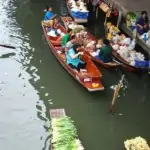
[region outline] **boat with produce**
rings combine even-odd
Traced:
[[[77,130],[73,123],[74,123],[72,119],[70,117],[66,116],[65,110],[63,109],[52,109],[50,110],[51,126],[50,132],[51,138],[50,142],[51,144],[51,150],[84,150],[84,148],[79,139],[77,134]]]
[[[135,39],[131,40],[131,38],[129,37],[127,37],[123,34],[122,34],[118,28],[110,23],[111,22],[108,22],[105,28],[106,32],[106,36],[109,41],[110,39],[111,44],[113,48],[113,55],[115,58],[117,60],[123,64],[125,68],[129,70],[130,71],[147,71],[149,67],[149,62],[150,61],[146,60],[146,56],[141,52],[137,52],[135,49],[135,44],[136,46]]]
[[[88,54],[92,60],[98,63],[104,67],[109,68],[116,68],[120,66],[120,64],[115,62],[114,59],[112,62],[106,63],[105,63],[99,59],[95,56],[96,54],[96,52],[88,47],[85,47],[81,50],[87,53],[85,54]],[[73,20],[71,17],[61,17],[62,20],[64,24],[66,29],[70,28],[71,29],[75,28],[73,27],[79,28],[83,28],[83,26],[79,25],[75,22]],[[88,45],[90,45],[90,42],[92,43],[93,41],[96,42],[97,42],[97,40],[90,32],[86,31],[87,33],[87,37],[86,37],[79,39],[79,43],[80,42],[84,40],[88,41],[86,42],[89,43]]]
[[[52,36],[52,34],[53,30],[52,29],[49,33],[47,30],[47,27],[44,26],[42,22],[42,27],[44,34],[45,37],[51,50],[61,64],[69,74],[73,77],[84,87],[89,91],[91,92],[94,91],[100,91],[104,90],[104,88],[101,82],[101,78],[102,76],[101,72],[97,69],[96,65],[94,64],[88,56],[89,55],[83,54],[81,57],[81,59],[87,64],[86,67],[87,72],[86,75],[80,72],[78,72],[73,69],[66,63],[65,54],[65,53],[62,48],[60,42],[61,36],[65,34],[66,33],[66,29],[59,23],[57,23],[57,32],[59,29],[59,35]],[[54,31],[53,35],[55,33]],[[51,36],[50,34],[51,31]]]
[[[80,23],[87,23],[88,21],[89,11],[87,9],[86,3],[84,1],[80,0],[77,1],[73,0],[66,0],[66,3],[68,11],[71,16],[75,21],[75,22]]]

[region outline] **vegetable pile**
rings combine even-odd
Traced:
[[[73,122],[70,117],[64,116],[66,117],[56,118],[52,119],[51,124],[51,140],[52,146],[54,150],[84,150],[84,149],[81,144],[80,142],[77,138],[77,131],[73,123]]]
[[[150,150],[150,148],[147,143],[146,140],[140,137],[136,137],[136,138],[128,140],[127,140],[124,142],[125,146],[126,149],[129,150]]]

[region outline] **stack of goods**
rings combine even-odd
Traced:
[[[83,45],[86,51],[91,52],[95,51],[95,49],[96,41],[93,41],[88,35],[86,31],[83,30],[78,33],[76,35],[77,42],[81,45]]]
[[[133,49],[135,49],[135,39],[131,40],[131,38],[127,37],[123,34],[118,34],[118,32],[117,28],[113,26],[109,23],[107,24],[108,32],[107,39],[111,41],[112,47],[113,49],[117,51],[124,60],[130,64],[130,65],[139,67],[137,63],[135,62],[143,62],[145,61],[145,57],[142,53],[138,52],[137,52]]]
[[[82,25],[77,24],[74,22],[67,22],[66,24],[70,30],[71,28],[72,30],[76,28],[80,28],[84,29],[84,26]]]
[[[113,25],[109,22],[106,24],[106,27],[108,31],[107,38],[108,40],[112,40],[113,36],[113,34],[117,34],[121,31],[118,29],[119,28]]]
[[[51,139],[52,149],[55,150],[84,150],[84,149],[81,143],[77,137],[78,137],[77,135],[77,131],[74,125],[72,119],[66,116],[65,117],[57,118],[53,118],[51,122]]]
[[[56,37],[61,36],[62,37],[66,34],[64,33],[59,29],[54,29],[50,28],[52,29],[48,29],[47,35],[51,37]]]
[[[140,137],[136,137],[136,138],[128,140],[127,139],[124,143],[126,149],[129,150],[150,150],[150,148],[147,143],[146,140]]]
[[[127,27],[131,29],[133,31],[136,27],[136,22],[137,18],[136,14],[132,12],[128,12],[126,16],[126,23]]]
[[[86,2],[85,4],[83,0],[78,0],[77,2],[74,0],[69,0],[68,3],[71,8],[71,12],[73,17],[80,19],[87,19],[89,14],[89,11],[87,9]]]

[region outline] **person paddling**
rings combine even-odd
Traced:
[[[53,17],[56,15],[52,12],[52,7],[48,6],[47,5],[46,10],[43,11],[46,11],[44,17],[44,21],[50,20],[54,18]]]
[[[45,10],[44,9],[45,12],[43,24],[45,26],[50,28],[48,29],[50,29],[54,28],[56,23],[57,23],[57,19],[54,19],[56,15],[52,12],[52,7],[48,6],[47,6]]]

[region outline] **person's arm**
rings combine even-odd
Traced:
[[[139,28],[143,29],[143,26],[139,23],[141,22],[141,18],[138,18],[136,22],[136,26],[141,27]]]
[[[56,14],[49,19],[52,20],[56,17],[57,17],[57,14]]]
[[[99,54],[99,56],[103,56],[104,52],[103,48],[101,48]]]

